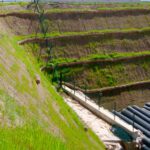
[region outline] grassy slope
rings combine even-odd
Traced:
[[[29,53],[22,47],[17,45],[17,40],[6,33],[2,33],[0,40],[0,50],[1,54],[0,65],[0,80],[2,81],[0,87],[0,122],[1,126],[0,130],[2,134],[0,136],[0,149],[15,149],[13,150],[22,149],[64,149],[71,149],[78,150],[87,149],[91,150],[98,149],[104,149],[103,145],[95,135],[89,130],[85,133],[83,124],[81,123],[75,113],[66,105],[61,97],[55,91],[48,79],[44,74],[39,71],[39,67],[33,56]],[[42,82],[40,86],[37,87],[35,83],[35,74],[39,74]],[[57,136],[58,138],[52,137]]]
[[[0,59],[0,80],[3,81],[0,87],[0,121],[1,125],[0,132],[2,133],[0,136],[0,149],[19,149],[76,149],[102,149],[104,148],[102,144],[98,139],[91,131],[85,132],[83,124],[79,121],[76,115],[63,101],[61,97],[57,94],[52,86],[49,82],[48,78],[44,74],[39,72],[39,67],[36,61],[30,53],[26,52],[25,48],[17,45],[17,41],[14,36],[9,38],[7,34],[3,34],[0,39],[0,52],[4,55],[0,55],[4,59]],[[108,70],[102,69],[97,70],[97,74],[103,76],[107,79],[106,84],[112,84],[112,77],[108,75],[109,70],[112,75],[112,72],[108,69]],[[37,73],[41,75],[42,86],[37,87],[34,80]],[[66,33],[66,36],[70,35],[83,34],[81,33],[72,33]],[[120,7],[116,9],[124,8],[133,7],[125,5]],[[119,66],[115,69],[120,71],[125,68]],[[53,36],[61,36],[60,33],[53,33]],[[105,6],[102,8],[97,9],[106,9]],[[84,32],[84,34],[88,34],[90,32]],[[55,135],[60,138],[53,137]],[[136,5],[135,9],[136,8],[140,7]],[[60,11],[56,9],[55,12]],[[105,32],[109,32],[106,29]],[[125,32],[129,32],[126,29]],[[92,72],[90,77],[92,77]],[[115,9],[117,8],[111,7]],[[96,55],[94,58],[98,56]],[[97,69],[96,67],[93,69]]]
[[[53,63],[56,64],[70,63],[75,62],[89,61],[94,60],[100,60],[115,59],[120,58],[131,57],[138,56],[149,55],[150,53],[150,51],[146,51],[142,52],[130,52],[126,53],[128,52],[121,53],[117,53],[103,54],[92,54],[86,57],[78,58],[80,59],[74,58],[63,58],[53,59]],[[47,64],[48,68],[50,64],[51,66],[51,62]]]
[[[73,84],[75,78],[75,82],[77,86],[79,86],[84,89],[86,85],[87,90],[88,89],[95,89],[105,87],[121,85],[139,81],[148,80],[150,76],[150,72],[149,71],[150,64],[149,60],[145,60],[143,61],[137,61],[133,63],[119,63],[107,65],[106,66],[100,65],[89,65],[81,67],[78,66],[78,67],[63,69],[64,75],[64,80]]]

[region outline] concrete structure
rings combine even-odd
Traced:
[[[136,139],[141,137],[141,135],[142,135],[140,131],[132,127],[134,126],[130,125],[118,117],[116,116],[112,113],[102,107],[100,107],[97,105],[91,100],[81,92],[79,91],[75,91],[63,85],[62,87],[64,91],[70,95],[70,96],[76,100],[82,105],[92,112],[97,116],[101,118],[107,122],[112,125],[116,125],[122,128],[127,132],[136,140]]]
[[[95,115],[90,111],[83,106],[75,100],[69,96],[65,95],[63,95],[64,100],[67,104],[68,105],[75,111],[78,116],[84,123],[84,128],[87,133],[90,127],[92,130],[99,138],[105,145],[108,150],[122,150],[122,140],[112,133],[111,128],[112,128],[111,125],[104,121],[100,118]]]

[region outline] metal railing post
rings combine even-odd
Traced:
[[[60,72],[60,82],[59,80],[60,84],[60,88],[62,88],[62,72]]]
[[[116,111],[116,102],[114,102],[114,111]],[[116,116],[114,112],[114,121]]]
[[[85,86],[85,102],[86,100],[86,91],[87,89],[85,84]]]
[[[75,79],[73,80],[74,84],[74,95],[75,93]]]
[[[102,94],[101,91],[98,96],[98,103],[99,109],[100,111],[100,107]]]

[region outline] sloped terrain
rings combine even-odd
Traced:
[[[0,129],[1,133],[0,138],[0,149],[5,150],[9,149],[13,150],[28,149],[38,150],[45,149],[56,149],[60,150],[73,149],[88,149],[92,150],[97,149],[104,149],[103,145],[90,129],[85,133],[84,126],[80,121],[76,115],[65,103],[61,97],[56,91],[50,82],[47,76],[40,72],[40,68],[35,58],[28,50],[28,49],[18,44],[18,40],[14,34],[13,29],[6,26],[6,23],[2,17],[0,20],[0,83]],[[41,82],[38,86],[35,81],[37,73],[40,78]]]
[[[7,18],[14,18],[18,20],[23,20],[29,24],[29,22],[34,24],[35,26],[34,30],[22,26],[29,35],[25,35],[22,29],[15,29],[15,33],[20,36],[20,44],[27,45],[32,49],[34,49],[34,54],[42,60],[46,62],[46,69],[53,77],[54,82],[58,80],[61,71],[63,74],[63,81],[70,83],[84,89],[92,90],[117,86],[122,86],[128,84],[133,84],[137,82],[148,81],[149,79],[149,37],[150,33],[149,24],[149,4],[145,7],[144,2],[133,7],[129,4],[122,8],[122,4],[115,6],[109,7],[106,5],[101,8],[87,7],[91,10],[72,10],[65,8],[65,10],[54,10],[50,12],[48,10],[45,16],[49,25],[49,32],[44,40],[40,32],[37,22],[37,17],[34,13],[6,14],[3,20],[9,28],[14,28],[7,23]],[[144,89],[142,87],[127,90],[117,95],[109,95],[102,96],[101,105],[102,105],[111,110],[113,103],[118,102],[117,109],[121,109],[134,101],[133,99],[137,99],[137,103],[141,105],[149,100],[145,97],[149,96],[147,91],[148,87]],[[53,44],[52,55],[50,61],[45,48],[45,40],[49,42]],[[100,97],[94,92],[89,95],[97,101]],[[54,63],[56,68],[52,74],[52,69],[51,63]],[[32,34],[35,29],[37,33],[36,37]],[[122,104],[117,100],[122,98]],[[15,26],[19,26],[19,25],[16,20]],[[144,97],[141,103],[141,97]]]
[[[69,107],[63,101],[52,86],[50,80],[51,78],[54,82],[58,82],[61,72],[63,81],[68,83],[73,87],[79,87],[91,98],[95,100],[99,104],[110,110],[115,109],[120,110],[130,104],[142,105],[149,100],[149,81],[150,73],[149,69],[150,65],[149,58],[150,53],[149,48],[150,43],[149,39],[150,31],[149,25],[150,15],[149,3],[132,4],[111,4],[87,5],[71,4],[67,6],[66,4],[60,4],[55,8],[56,5],[43,6],[47,9],[45,16],[49,29],[45,39],[40,31],[38,16],[32,11],[33,5],[22,11],[8,11],[0,13],[0,18],[1,34],[0,38],[1,42],[1,67],[2,95],[2,102],[0,105],[3,109],[5,118],[2,118],[2,123],[8,126],[18,126],[18,122],[23,128],[27,122],[31,122],[31,128],[36,123],[43,129],[38,132],[45,134],[45,127],[47,132],[53,133],[60,138],[55,140],[69,149],[99,149],[104,147],[91,131],[86,132],[83,125]],[[12,106],[15,115],[9,117],[10,113],[5,111],[7,99],[4,104],[5,96],[8,92],[8,99],[13,98],[15,103],[8,107],[12,112]],[[53,45],[51,56],[48,55],[45,45],[45,40]],[[35,82],[35,74],[39,74],[41,78],[41,84],[37,86]],[[41,66],[47,72],[45,75],[39,71]],[[36,56],[41,63],[40,67],[36,65]],[[18,112],[18,106],[24,110]],[[4,134],[11,131],[7,130]]]
[[[135,29],[118,31],[110,30],[106,31],[100,30],[100,32],[93,31],[76,33],[70,33],[53,37],[49,37],[49,35],[47,38],[49,42],[53,43],[54,46],[53,51],[53,57],[56,58],[83,58],[92,55],[99,54],[97,55],[103,54],[103,55],[119,53],[118,54],[125,52],[141,52],[148,51],[149,49],[149,35],[150,29],[148,28],[143,28],[141,29]],[[39,38],[35,38],[33,37],[22,41],[21,44],[25,44],[32,43],[38,44],[43,50],[43,54],[44,52],[44,41],[39,35]],[[75,34],[73,35],[68,35],[70,34]]]
[[[57,12],[58,11],[47,12],[45,16],[49,25],[49,32],[79,32],[91,30],[100,30],[117,29],[140,28],[147,27],[149,26],[150,14],[150,10],[141,8],[137,9],[133,9],[132,8],[128,9],[112,10],[83,10],[65,10],[61,11],[61,9]],[[25,35],[30,34],[37,32],[39,32],[38,23],[38,18],[37,14],[25,12],[17,12],[15,13],[5,13],[0,16],[3,16],[7,25],[11,28],[15,26],[18,27],[13,30],[16,34],[21,34]]]

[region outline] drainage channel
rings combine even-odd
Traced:
[[[120,143],[124,142],[124,141],[116,136],[111,132],[112,126],[112,125],[116,125],[120,128],[124,130],[126,133],[130,134],[133,139],[134,142],[130,141],[130,146],[137,143],[136,140],[140,138],[141,138],[142,135],[140,131],[133,128],[134,127],[128,124],[118,117],[113,115],[112,113],[102,107],[99,107],[95,102],[90,99],[80,91],[75,91],[63,85],[63,89],[69,96],[65,97],[67,96],[64,97],[65,102],[72,108],[88,127],[92,129],[103,142],[109,150],[121,150],[122,148],[121,144]],[[134,150],[133,147],[132,150]],[[127,143],[126,141],[125,144]]]
[[[122,148],[121,143],[120,145],[121,140],[111,132],[111,125],[110,125],[101,119],[96,116],[91,112],[76,101],[71,98],[70,97],[65,95],[66,96],[63,96],[66,103],[76,112],[79,117],[87,126],[93,130],[93,131],[100,139],[105,145],[107,149],[117,150],[121,150]]]

